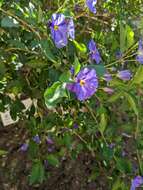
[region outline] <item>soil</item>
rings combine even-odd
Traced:
[[[5,156],[0,156],[0,190],[109,190],[107,185],[106,176],[101,174],[100,178],[95,181],[89,181],[89,177],[93,168],[93,159],[89,153],[85,153],[80,155],[76,160],[67,159],[63,160],[61,166],[57,168],[49,167],[45,170],[49,171],[50,175],[46,181],[39,185],[30,186],[28,182],[28,177],[31,167],[31,163],[28,158],[27,154],[19,151],[19,148],[22,141],[24,142],[24,138],[25,140],[27,135],[25,132],[23,127],[14,125],[15,126],[5,127],[6,128],[0,127],[1,138],[0,141],[0,150],[5,150],[9,153]]]
[[[47,170],[50,170],[50,175],[48,179],[41,185],[29,186],[27,177],[29,173],[31,167],[31,163],[28,158],[27,154],[19,151],[20,144],[26,137],[26,135],[23,127],[14,125],[15,126],[5,127],[6,128],[0,127],[1,138],[0,141],[0,150],[5,150],[9,153],[5,156],[0,156],[0,190],[98,190],[105,190],[105,183],[98,185],[98,189],[95,182],[88,182],[88,176],[90,176],[92,164],[91,166],[92,159],[90,159],[88,153],[79,156],[77,160],[71,160],[65,159],[59,168],[47,168]]]

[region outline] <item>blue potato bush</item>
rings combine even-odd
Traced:
[[[15,121],[18,116],[25,124],[25,130],[28,130],[29,138],[23,142],[19,142],[19,150],[28,154],[33,163],[29,177],[30,184],[41,183],[47,178],[47,174],[44,168],[44,163],[57,167],[61,164],[62,158],[67,156],[71,159],[76,159],[79,154],[86,152],[92,156],[99,167],[93,169],[90,179],[94,181],[104,172],[108,182],[108,189],[116,190],[119,189],[125,190],[129,189],[133,190],[143,184],[143,157],[142,146],[143,142],[142,133],[142,122],[143,68],[143,23],[142,0],[105,0],[107,1],[99,0],[58,0],[54,1],[40,0],[21,1],[13,0],[11,2],[0,0],[0,23],[1,21],[0,33],[0,111],[3,112],[9,107],[11,116]],[[29,110],[23,112],[24,106],[21,102],[22,97],[27,97],[37,101],[37,105],[33,104]],[[108,170],[112,170],[112,175],[108,175]],[[131,148],[129,144],[133,144]]]

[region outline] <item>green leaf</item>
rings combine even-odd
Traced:
[[[36,59],[32,60],[34,59],[31,60],[25,64],[32,68],[36,68],[34,69],[38,68],[42,68],[46,66],[47,64],[48,63],[42,60],[34,60]]]
[[[132,29],[129,25],[125,25],[125,27],[121,22],[120,27],[120,48],[122,52],[123,52],[133,45],[134,43],[134,33]]]
[[[130,173],[132,170],[132,166],[130,162],[130,161],[124,159],[118,158],[116,158],[116,166],[119,171],[123,173]]]
[[[70,18],[74,16],[73,12],[69,9],[65,8],[60,11],[64,14],[65,17]]]
[[[126,46],[127,49],[133,45],[134,43],[134,33],[132,29],[129,25],[126,25],[126,29],[127,37],[126,36],[127,40],[127,48]]]
[[[61,72],[60,71],[53,68],[52,68],[48,70],[48,77],[51,82],[52,83],[53,83],[59,80],[59,79]]]
[[[34,143],[36,142],[30,141],[29,145],[29,149],[28,153],[31,159],[36,158],[39,150],[39,148],[38,144]],[[35,130],[34,127],[35,126],[32,126],[32,130]]]
[[[1,80],[4,76],[6,72],[6,68],[4,63],[0,63],[0,78]]]
[[[128,190],[128,189],[124,183],[125,182],[123,182],[119,180],[115,181],[115,182],[112,187],[112,190]]]
[[[105,113],[103,113],[100,115],[100,119],[99,130],[101,133],[104,133],[105,130],[107,125],[107,117]]]
[[[14,47],[22,49],[27,49],[25,45],[25,44],[18,40],[8,40],[8,44],[9,43],[11,47]]]
[[[23,85],[22,85],[21,81],[17,80],[14,80],[10,82],[9,83],[7,87],[8,92],[15,94],[13,95],[19,95],[17,94],[21,93]]]
[[[77,41],[73,40],[73,42],[75,46],[77,49],[78,50],[83,53],[86,53],[87,49],[85,45],[82,43],[78,43]]]
[[[68,148],[70,149],[72,145],[72,138],[70,134],[66,133],[63,138],[64,143],[67,147]]]
[[[77,75],[80,70],[81,66],[81,65],[77,57],[75,55],[74,66],[74,75]]]
[[[39,161],[38,161],[34,163],[32,167],[32,169],[29,180],[30,181],[30,185],[34,184],[35,183],[42,183],[45,178],[45,174],[43,164]]]
[[[95,69],[98,76],[98,77],[102,77],[106,72],[106,70],[104,66],[105,65],[99,64],[101,65],[96,65],[93,64],[89,65],[86,67]]]
[[[16,28],[20,26],[19,25],[18,23],[14,23],[14,20],[12,18],[8,17],[4,17],[1,21],[1,27],[9,28],[16,27]]]
[[[3,0],[0,0],[0,8],[3,4]]]
[[[120,98],[123,94],[122,92],[119,92],[111,96],[108,100],[108,102],[112,103],[113,102],[114,102]]]
[[[24,104],[18,99],[14,101],[10,106],[10,114],[13,120],[16,120],[18,115],[18,114],[22,112],[22,110],[26,109],[25,108]]]
[[[141,65],[140,64],[139,68],[138,68],[136,73],[133,79],[132,83],[135,84],[139,84],[143,82],[143,66]]]
[[[41,8],[39,4],[38,9],[38,23],[40,23],[42,21],[43,17],[43,13]]]
[[[70,78],[71,76],[70,71],[66,71],[68,72],[65,72],[60,76],[59,80],[62,82],[70,82]]]
[[[66,85],[64,82],[63,84],[60,82],[55,82],[51,87],[47,88],[47,89],[44,94],[45,102],[46,105],[48,109],[50,109],[54,108],[61,99],[63,97],[67,97],[66,89]]]
[[[138,115],[138,111],[135,100],[134,99],[129,93],[124,93],[125,97],[126,97],[128,102],[129,102],[131,108],[132,108],[136,115]]]
[[[113,157],[114,152],[113,149],[112,149],[108,146],[104,144],[103,146],[102,153],[103,158],[107,161],[110,161]]]
[[[41,43],[41,47],[43,52],[48,59],[54,63],[57,63],[57,61],[55,57],[52,52],[52,48],[51,50],[52,44],[51,45],[50,41],[46,40],[42,40]]]
[[[47,159],[49,163],[50,164],[57,167],[59,166],[59,161],[55,155],[54,155],[51,154],[47,156]]]
[[[0,148],[0,156],[6,155],[8,152],[9,151],[1,150]]]
[[[120,24],[120,48],[121,52],[124,52],[126,48],[126,31],[124,26],[121,22]]]

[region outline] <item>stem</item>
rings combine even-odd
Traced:
[[[129,58],[135,55],[137,55],[137,53],[135,53],[134,54],[124,57],[123,55],[120,59],[113,62],[105,66],[107,68],[115,64],[123,61],[128,61],[124,59]]]
[[[5,50],[6,52],[13,51],[22,51],[32,54],[38,55],[40,54],[34,51],[31,51],[26,49],[16,48],[9,48]]]
[[[85,101],[85,105],[91,114],[93,118],[96,122],[97,123],[98,123],[97,119],[92,110],[90,107],[89,105],[88,107],[88,105]]]
[[[88,144],[86,140],[85,140],[78,134],[74,131],[74,133],[80,140],[86,144]]]
[[[138,43],[136,43],[124,54],[126,55],[130,52],[135,48],[137,47]]]

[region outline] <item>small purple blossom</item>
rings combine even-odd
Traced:
[[[68,22],[68,29],[67,27],[68,33],[68,37],[74,40],[75,38],[75,30],[74,23],[72,18],[70,18]]]
[[[111,74],[107,73],[105,75],[104,73],[103,79],[108,82],[112,80],[112,78]]]
[[[110,145],[109,143],[109,148],[112,149],[117,145],[115,143],[111,143]]]
[[[73,127],[74,129],[78,129],[79,127],[77,123],[74,123]]]
[[[27,150],[29,146],[29,144],[25,143],[21,145],[20,150],[24,152],[27,151]]]
[[[128,154],[123,150],[121,154],[122,156],[123,157],[124,157]]]
[[[91,60],[95,60],[97,64],[99,64],[101,60],[101,57],[99,52],[96,46],[96,44],[93,39],[91,40],[90,41],[88,45],[88,46],[90,53],[90,58]]]
[[[89,9],[92,13],[96,14],[96,9],[95,5],[97,4],[97,0],[86,0],[86,4]]]
[[[52,145],[54,144],[54,142],[49,136],[46,140],[47,144]]]
[[[68,37],[71,37],[69,38],[74,39],[74,31],[75,33],[74,27],[74,23],[72,18],[68,19],[63,15],[65,14],[60,14],[54,13],[52,16],[52,21],[50,25],[51,32],[52,38],[53,39],[55,44],[57,48],[61,48],[67,45],[68,41]]]
[[[71,74],[74,75],[75,71],[74,67],[72,66],[70,69]]]
[[[127,81],[131,79],[132,75],[131,71],[129,70],[121,70],[123,71],[118,71],[117,77],[121,79],[122,80]]]
[[[68,90],[69,90],[75,93],[78,100],[82,101],[87,99],[91,97],[97,90],[98,86],[98,80],[97,75],[95,69],[85,68],[81,70],[78,74],[75,79],[75,82],[70,84],[67,84],[67,86]]]
[[[105,87],[104,86],[103,91],[109,94],[113,94],[114,93],[114,89],[107,87]]]
[[[55,147],[53,145],[52,147],[48,147],[48,152],[51,153],[55,150]]]
[[[132,181],[130,190],[136,190],[136,188],[141,187],[142,184],[143,186],[143,177],[139,176],[138,176],[136,177],[135,177]]]
[[[116,53],[116,58],[119,59],[122,57],[122,52],[118,50]]]
[[[139,42],[138,53],[137,57],[136,55],[136,60],[142,64],[143,64],[143,41],[141,39]]]
[[[38,145],[40,142],[40,140],[39,135],[37,135],[33,137],[33,141],[37,143]]]

